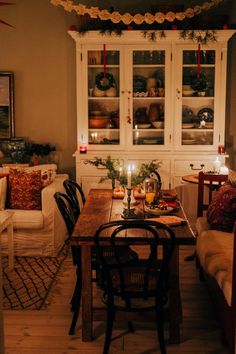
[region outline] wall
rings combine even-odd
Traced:
[[[49,142],[57,147],[59,158],[59,168],[63,171],[69,172],[73,177],[75,173],[75,162],[72,156],[76,148],[76,97],[75,74],[75,43],[67,33],[67,31],[71,25],[77,23],[76,14],[65,12],[60,6],[56,7],[50,4],[50,0],[14,0],[15,5],[1,6],[0,19],[12,24],[14,28],[6,26],[0,24],[0,71],[13,71],[15,75],[15,128],[16,136],[29,138],[35,142],[44,143]],[[236,168],[236,118],[236,105],[235,101],[236,83],[236,68],[233,60],[236,56],[236,42],[235,35],[229,46],[228,67],[227,102],[227,123],[226,146],[230,156],[229,163],[231,168]],[[236,5],[231,1],[230,13],[232,18],[236,18]]]
[[[75,43],[67,33],[70,26],[76,22],[76,15],[65,12],[62,8],[53,6],[49,0],[14,0],[15,5],[1,6],[0,19],[10,23],[14,29],[0,24],[0,71],[13,71],[15,79],[15,131],[17,137],[26,137],[40,143],[45,143],[49,142],[57,147],[59,158],[59,166],[62,170],[74,173],[75,162],[72,155],[76,149],[76,103],[75,80]]]

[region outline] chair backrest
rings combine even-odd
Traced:
[[[105,224],[98,228],[95,235],[95,243],[98,260],[101,264],[102,280],[103,286],[106,290],[108,297],[119,296],[124,300],[134,297],[147,298],[156,294],[158,290],[163,291],[164,287],[167,283],[168,266],[175,244],[175,234],[171,228],[159,222],[148,220],[120,220]],[[136,245],[135,250],[137,253],[137,245],[141,244],[145,251],[142,257],[129,257],[123,256],[120,245],[126,245],[130,244],[131,247]],[[104,246],[104,238],[109,241],[109,246],[113,252],[113,257],[107,257],[106,250]],[[159,250],[164,241],[166,244],[161,253]],[[150,288],[151,278],[152,282],[155,275],[154,287]],[[131,283],[137,285],[132,287]]]
[[[197,213],[197,217],[203,216],[204,210],[205,212],[208,208],[212,199],[213,193],[214,191],[218,190],[221,185],[228,179],[228,176],[226,175],[219,174],[205,173],[201,171],[198,176],[198,194]]]
[[[75,219],[71,201],[67,194],[59,192],[56,192],[54,195],[55,200],[57,204],[59,210],[63,218],[66,225],[69,236],[67,240],[70,239],[76,221]]]
[[[63,184],[67,194],[70,198],[72,202],[72,207],[74,211],[75,219],[77,219],[80,214],[81,208],[81,206],[83,206],[86,200],[85,197],[84,193],[81,186],[73,180],[68,179],[63,182]],[[79,193],[79,198],[78,200],[78,195]],[[81,199],[81,204],[80,202]]]

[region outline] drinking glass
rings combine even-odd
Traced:
[[[145,182],[144,186],[145,188],[145,198],[146,202],[148,205],[149,206],[154,202],[157,194],[158,188],[158,181],[156,179],[152,178],[148,179],[146,179]]]

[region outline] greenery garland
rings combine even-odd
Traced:
[[[85,160],[84,163],[86,164],[90,164],[97,167],[101,166],[107,170],[107,175],[100,178],[100,184],[106,180],[111,179],[113,189],[115,186],[115,181],[119,182],[121,186],[127,186],[127,174],[123,167],[124,167],[122,163],[117,159],[113,159],[109,156],[105,159],[100,158],[95,156],[92,160]],[[142,183],[147,178],[154,174],[158,173],[158,169],[162,162],[159,160],[153,160],[149,163],[143,163],[138,167],[136,168],[135,172],[132,172],[132,178],[131,182],[132,186],[136,186]],[[122,168],[122,173],[121,171]]]
[[[217,40],[216,35],[216,31],[214,30],[183,30],[181,31],[180,32],[180,38],[184,39],[185,40],[191,40],[196,43],[205,44],[209,43],[210,42],[216,42]]]
[[[95,80],[96,86],[99,90],[104,91],[105,91],[112,87],[115,87],[115,81],[113,75],[109,73],[106,73],[105,77],[103,72],[100,72],[100,73],[96,75],[96,79]],[[103,82],[105,78],[105,85]]]

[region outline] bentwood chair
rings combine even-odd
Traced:
[[[161,223],[149,220],[118,220],[103,225],[96,231],[95,238],[95,243],[97,255],[101,265],[100,269],[102,276],[100,285],[104,292],[103,300],[107,307],[107,316],[106,333],[103,354],[108,354],[112,335],[113,322],[117,311],[137,313],[154,312],[156,317],[156,322],[161,354],[166,354],[166,349],[164,337],[164,307],[168,300],[167,292],[168,290],[168,271],[169,263],[175,244],[175,234],[171,228]],[[126,244],[130,244],[132,246],[145,248],[144,256],[139,254],[139,257],[134,259],[125,259],[121,257],[119,250],[120,244],[124,239]],[[109,258],[104,255],[104,233],[113,252],[113,256]],[[162,243],[163,237],[166,242],[163,252],[158,252],[159,248],[163,247]]]
[[[74,211],[76,221],[80,213],[82,207],[85,203],[86,199],[82,188],[79,184],[72,180],[68,179],[63,182],[63,184],[67,194],[70,198],[72,202],[72,207]]]
[[[76,283],[72,297],[71,302],[71,310],[73,311],[73,315],[71,325],[69,330],[69,334],[73,334],[75,329],[76,324],[80,308],[81,292],[82,285],[81,268],[81,250],[79,246],[75,246],[71,246],[73,264],[76,266]],[[65,244],[71,241],[71,235],[75,225],[76,220],[74,212],[74,206],[71,200],[67,194],[58,192],[54,194],[57,205],[64,220],[67,227],[69,237],[65,240]]]
[[[218,190],[223,183],[227,181],[228,177],[228,175],[219,174],[215,174],[205,173],[201,171],[198,176],[198,192],[197,213],[197,217],[202,217],[204,213],[204,211],[207,211],[212,199],[214,191]]]

